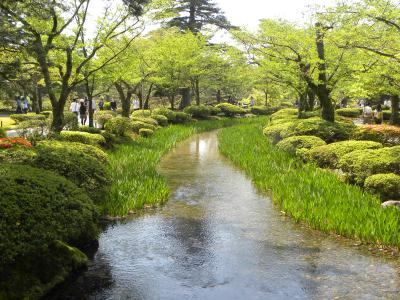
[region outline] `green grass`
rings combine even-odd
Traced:
[[[183,125],[177,125],[164,128],[157,130],[152,138],[139,138],[128,143],[120,146],[114,151],[109,153],[110,167],[110,172],[113,179],[111,190],[102,208],[104,214],[111,216],[125,216],[130,212],[148,206],[155,206],[163,203],[168,200],[169,190],[164,179],[157,171],[156,168],[162,156],[170,150],[179,142],[184,140],[194,134],[232,125],[243,123],[254,123],[254,119],[225,119],[221,120],[205,121]]]
[[[262,133],[263,122],[257,124],[246,124],[222,130],[219,135],[220,151],[226,156],[231,159],[234,164],[243,169],[251,177],[258,188],[263,191],[270,191],[273,199],[276,204],[296,221],[306,222],[310,227],[329,233],[334,233],[351,238],[378,245],[393,246],[400,247],[400,214],[398,210],[393,208],[383,210],[377,198],[364,192],[361,188],[340,182],[335,175],[325,170],[319,169],[312,165],[305,165],[297,159],[284,152],[279,150],[268,141]]]

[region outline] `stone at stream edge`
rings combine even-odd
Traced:
[[[380,205],[384,208],[391,207],[398,207],[396,208],[400,209],[400,201],[387,201],[383,203]]]

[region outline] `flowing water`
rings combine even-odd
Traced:
[[[248,178],[218,153],[217,133],[213,132],[197,136],[181,144],[161,161],[160,171],[166,178],[171,189],[171,198],[166,206],[153,212],[136,216],[128,220],[110,225],[101,235],[99,248],[92,261],[88,271],[73,282],[63,287],[53,295],[53,299],[335,299],[400,299],[400,269],[395,259],[374,256],[365,249],[343,240],[327,236],[299,226],[281,214],[268,197],[257,192]]]

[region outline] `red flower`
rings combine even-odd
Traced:
[[[21,146],[27,148],[31,148],[32,146],[30,142],[23,138],[0,138],[0,149],[8,149],[14,147]]]

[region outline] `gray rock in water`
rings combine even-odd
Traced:
[[[381,204],[383,205],[380,205],[384,208],[391,207],[396,207],[400,209],[400,201],[388,201]]]

